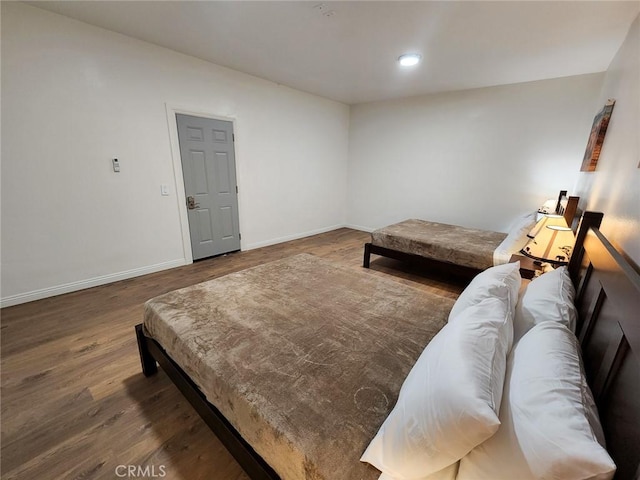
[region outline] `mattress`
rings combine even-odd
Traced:
[[[376,469],[358,460],[394,405],[403,381],[427,343],[444,325],[454,301],[363,271],[341,267],[307,254],[301,254],[162,295],[146,302],[144,325],[147,334],[157,340],[236,429],[284,480],[375,480],[381,475]]]
[[[427,258],[482,270],[493,266],[493,253],[508,235],[503,233],[469,228],[415,219],[411,219],[376,230],[372,232],[372,244],[378,246],[405,253],[412,254]]]

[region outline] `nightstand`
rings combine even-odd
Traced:
[[[517,254],[513,254],[510,259],[510,263],[520,261],[520,273],[523,278],[527,279],[531,279],[535,277],[537,272],[539,272],[537,275],[543,274],[543,269],[539,262],[535,264],[533,259],[529,257],[522,255]]]

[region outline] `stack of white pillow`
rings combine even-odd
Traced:
[[[566,268],[562,267],[538,277],[519,293],[521,286],[518,262],[491,268],[478,275],[462,293],[450,313],[449,322],[429,343],[404,382],[397,403],[360,459],[382,471],[381,480],[512,480],[553,479],[576,480],[586,479],[603,480],[613,478],[615,465],[606,451],[596,408],[582,369],[578,343],[573,332],[577,316],[573,302],[575,293]]]
[[[520,252],[530,240],[529,233],[534,227],[537,222],[539,214],[536,212],[531,212],[516,218],[510,227],[507,237],[501,243],[494,251],[493,256],[493,265],[500,265],[509,263],[512,255]]]

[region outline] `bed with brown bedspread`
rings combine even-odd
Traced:
[[[363,267],[369,268],[371,253],[407,262],[425,264],[434,269],[459,276],[470,278],[495,264],[508,262],[511,254],[519,250],[520,245],[512,252],[494,255],[498,247],[510,249],[501,245],[508,235],[504,233],[416,219],[410,219],[374,230],[371,234],[371,241],[364,245]],[[577,211],[579,197],[567,196],[567,191],[561,190],[556,202],[555,213],[563,215],[568,225],[572,227]]]
[[[494,252],[506,237],[506,233],[496,232],[416,219],[411,219],[375,230],[371,233],[372,245],[405,253],[471,268],[479,271],[484,270],[493,266],[493,256]]]
[[[158,297],[148,303],[145,325],[152,330],[158,325],[166,330],[161,344],[140,324],[135,327],[144,375],[154,375],[159,364],[253,480],[276,480],[280,478],[375,479],[379,472],[357,461],[360,455],[395,402],[399,388],[419,353],[443,324],[452,301],[362,272],[351,271],[308,256],[298,256]],[[569,270],[577,289],[578,331],[587,377],[598,408],[609,453],[617,465],[616,480],[640,479],[640,331],[637,314],[640,309],[640,276],[599,232],[602,213],[585,212],[579,228]],[[192,327],[209,325],[203,338]],[[292,350],[292,345],[300,340],[304,346]],[[203,383],[202,378],[212,378],[214,383]],[[172,357],[186,367],[184,371]]]
[[[157,341],[237,431],[281,478],[324,480],[375,480],[381,472],[358,460],[396,402],[403,381],[427,343],[444,325],[454,301],[366,272],[335,265],[311,255],[301,254],[156,297],[145,305],[144,334]]]

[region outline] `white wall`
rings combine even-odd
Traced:
[[[367,230],[412,217],[504,232],[517,214],[535,209],[546,199],[556,197],[560,189],[570,190],[576,180],[603,77],[602,73],[580,76],[440,94],[352,106],[350,121],[349,156],[348,225]]]
[[[595,172],[584,172],[579,175],[576,189],[586,200],[585,209],[604,212],[604,216],[601,230],[616,246],[622,252],[636,264],[640,266],[640,15],[633,23],[625,40],[606,73],[598,104],[591,113],[593,117],[604,105],[607,99],[612,98],[616,101],[598,163]],[[588,129],[583,135],[588,135]]]
[[[246,249],[334,228],[345,223],[349,107],[214,65],[175,52],[18,3],[2,2],[2,300],[8,305],[187,263],[190,247],[184,245],[181,221],[185,214],[182,187],[174,175],[175,148],[170,139],[174,121],[167,118],[167,107],[231,118],[235,126],[242,248]],[[119,157],[122,173],[113,174],[110,161]],[[169,184],[172,195],[160,197],[160,184]]]

